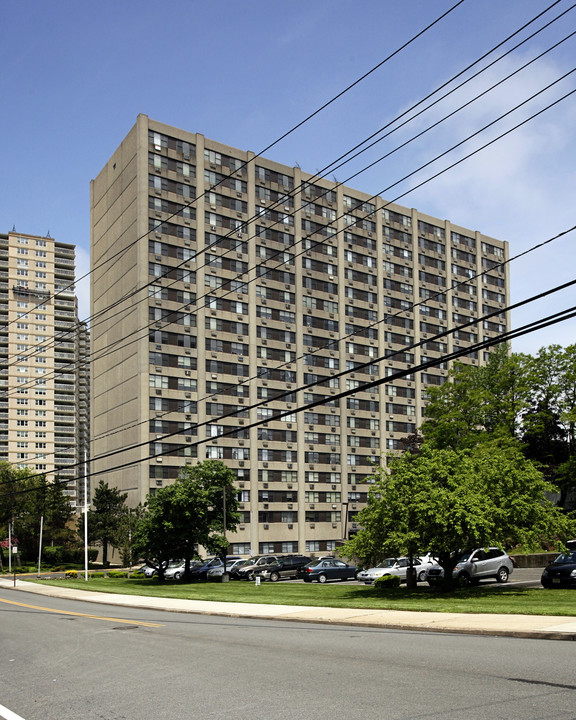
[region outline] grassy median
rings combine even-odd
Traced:
[[[333,583],[323,585],[291,582],[263,583],[258,587],[252,582],[207,583],[159,582],[155,579],[91,578],[87,583],[84,579],[48,580],[35,580],[41,584],[56,585],[83,590],[130,595],[142,595],[194,600],[329,607],[470,613],[576,616],[576,591],[565,589],[546,590],[541,588],[493,587],[475,587],[447,594],[423,585],[414,590],[408,590],[404,587],[380,591],[371,586]]]

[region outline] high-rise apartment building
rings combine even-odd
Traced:
[[[142,114],[91,186],[93,392],[92,397],[92,468],[129,495],[130,504],[144,502],[148,494],[173,481],[183,464],[219,457],[237,473],[243,522],[230,538],[232,552],[328,552],[354,528],[354,517],[367,498],[366,480],[383,452],[400,448],[402,438],[419,428],[427,386],[443,383],[448,367],[443,355],[499,334],[508,326],[507,305],[506,243],[332,182],[155,121]],[[484,363],[484,352],[471,349],[463,362]],[[464,329],[454,329],[491,311],[497,316]],[[412,374],[414,364],[438,358],[437,366]],[[406,375],[366,389],[363,384],[401,372]],[[318,400],[321,404],[296,412],[300,407]]]
[[[77,305],[75,294],[75,249],[73,245],[55,242],[53,238],[29,235],[13,231],[0,237],[0,459],[29,469],[33,473],[45,473],[49,479],[69,480],[64,489],[74,506],[79,502],[79,466],[89,449],[89,400],[88,331],[84,324],[78,322]]]

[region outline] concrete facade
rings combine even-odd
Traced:
[[[53,238],[13,232],[0,235],[0,352],[3,361],[0,367],[0,459],[27,468],[34,473],[46,472],[49,478],[70,479],[64,490],[74,507],[80,502],[78,475],[82,472],[80,465],[89,449],[89,402],[88,331],[85,324],[79,323],[74,289],[75,273],[75,249],[73,245],[56,242]]]
[[[173,481],[182,465],[209,457],[220,458],[237,472],[243,522],[230,539],[232,552],[329,552],[355,528],[354,516],[366,501],[366,480],[384,452],[402,448],[402,440],[421,424],[426,387],[443,382],[449,367],[448,362],[363,391],[364,384],[499,334],[509,327],[507,266],[497,267],[507,256],[507,243],[332,182],[155,121],[142,114],[91,186],[92,346],[92,469],[128,495],[131,506],[144,501],[149,493]],[[249,428],[249,424],[322,398],[324,404]],[[435,340],[434,335],[495,310],[498,316]],[[482,365],[488,355],[482,349],[460,359]],[[354,396],[333,400],[337,393],[359,387]],[[386,359],[355,371],[356,366],[387,355]],[[275,395],[292,390],[293,394],[274,400]],[[323,380],[303,391],[296,388]],[[232,427],[236,435],[221,435]]]

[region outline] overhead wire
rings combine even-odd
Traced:
[[[485,147],[496,141],[496,140],[500,138],[495,138],[484,146],[483,147],[476,150],[472,153],[464,158],[462,158],[451,166],[449,167],[453,167],[453,166],[458,164],[469,157]],[[186,432],[182,430],[180,430],[176,432],[168,435],[164,435],[161,439],[163,439],[172,435],[177,434],[183,434]],[[544,111],[555,104],[561,100],[558,100],[548,106],[537,113],[534,115],[538,115],[539,113]],[[441,171],[434,176],[432,177],[435,177],[444,172],[448,169],[451,169],[449,168],[445,168],[445,169]],[[219,419],[215,419],[213,418],[208,422],[213,423],[217,423]],[[354,333],[350,333],[347,337],[351,336],[352,335],[357,335],[362,334],[355,331]],[[96,457],[91,459],[91,461],[95,461],[102,458],[101,457]],[[399,352],[403,352],[407,349],[410,349],[408,348],[402,348],[402,350],[395,351],[398,353]],[[502,135],[508,134],[507,133],[512,131],[512,130],[516,128],[512,128]],[[533,118],[527,118],[526,120],[519,124],[521,125],[525,122]],[[318,348],[314,351],[317,352],[324,348]],[[365,331],[369,328],[366,327],[360,330]],[[385,314],[387,317],[391,317],[390,313]],[[432,178],[429,178],[423,182],[427,182]],[[560,234],[560,236],[564,234],[570,231],[564,231],[566,232]],[[243,382],[250,382],[250,381],[255,378],[251,378],[250,380]],[[154,441],[149,441],[152,442],[158,442],[158,438]],[[551,240],[546,241],[546,243],[551,241],[553,239],[549,239]],[[483,271],[485,272],[480,274],[484,274],[489,271]],[[329,345],[334,344],[331,342],[327,344]],[[500,310],[498,312],[494,314],[500,314]],[[318,381],[320,382],[316,384],[321,384],[322,381]],[[351,370],[347,372],[352,372],[355,370]],[[385,318],[380,321],[377,322],[380,322],[387,318]],[[149,423],[149,420],[144,421]],[[411,306],[415,308],[416,305]],[[424,184],[425,183],[421,183],[418,187],[422,184]],[[413,188],[410,192],[416,188]],[[520,255],[525,254],[524,252]],[[576,92],[576,91],[572,91],[572,92]],[[571,231],[573,228],[569,230]],[[400,312],[404,312],[406,311],[402,311]],[[542,244],[538,245],[541,246]],[[501,137],[503,136],[498,136]],[[495,268],[490,268],[493,269]],[[376,324],[378,323],[373,323]],[[242,384],[244,383],[239,383]],[[213,392],[212,395],[214,394]]]
[[[363,330],[366,328],[361,329]],[[361,333],[356,333],[359,334]],[[391,202],[393,202],[392,200]],[[448,151],[447,150],[447,152],[448,152]],[[431,160],[431,162],[432,162],[432,161]],[[404,179],[405,179],[405,178],[404,177]],[[399,182],[400,182],[400,181],[399,180]]]
[[[573,73],[576,69],[576,67],[542,89],[497,118],[445,151],[394,183],[388,186],[377,195],[373,195],[370,199],[374,199],[379,195],[389,190],[438,160],[496,123],[507,116]],[[576,91],[571,91],[499,136],[461,159],[403,194],[386,203],[386,206],[392,203],[418,188],[470,157],[474,154],[484,149],[494,142],[498,140],[552,107]],[[139,333],[143,329],[139,328],[132,333],[122,338],[121,343],[121,347],[127,347],[126,339],[132,335]],[[95,359],[99,359],[119,349],[113,345],[108,349]],[[314,234],[313,232],[293,244],[304,243]],[[304,246],[302,251],[294,255],[294,259],[311,248]],[[246,285],[263,277],[263,274],[246,281]],[[282,262],[274,268],[268,268],[269,272],[280,267],[286,263]],[[219,300],[234,291],[230,290],[223,295],[218,296]],[[179,310],[172,310],[169,316],[174,316]],[[378,211],[376,208],[372,213],[368,213],[364,216],[368,217]],[[321,245],[324,241],[315,241],[315,246]],[[164,326],[170,324],[173,320],[167,319]],[[343,217],[343,215],[333,220],[330,225]],[[241,277],[247,273],[237,274],[236,278]],[[144,338],[142,337],[129,342],[135,342]],[[283,249],[277,253],[281,254],[286,251]],[[144,328],[147,334],[149,325]],[[339,230],[336,233],[337,236],[343,230]],[[187,303],[179,309],[183,308],[191,303]],[[269,259],[263,262],[269,262]],[[196,310],[201,309],[198,306]],[[228,282],[232,282],[231,278]],[[152,325],[156,321],[152,321]]]
[[[236,410],[216,418],[211,418],[201,423],[192,423],[189,427],[146,441],[105,453],[91,458],[91,462],[99,461],[118,454],[156,443],[176,435],[181,435],[211,424],[216,424],[225,419],[236,415],[240,412],[256,409],[272,401],[282,400],[282,398],[317,386],[321,386],[332,378],[337,379],[351,373],[361,372],[363,368],[391,359],[395,356],[442,338],[455,332],[480,323],[487,319],[510,311],[575,285],[576,279],[540,293],[526,300],[515,303],[504,309],[499,308],[478,318],[471,318],[469,321],[417,342],[405,345],[398,349],[388,352],[383,356],[360,363],[354,367],[287,391],[248,406],[242,406]],[[559,234],[540,243],[502,262],[498,266],[503,266],[532,252],[575,230],[576,225]],[[466,285],[493,270],[493,268],[482,272],[471,278],[453,285],[452,289]],[[323,397],[317,404],[324,404],[346,396],[341,393]],[[363,383],[346,394],[353,394],[364,391],[373,385],[372,381]],[[430,360],[431,366],[452,360],[451,355],[447,354]],[[232,435],[254,426],[252,425],[242,427],[234,426],[230,431],[216,436]],[[179,447],[186,447],[212,441],[214,437],[209,436],[203,441],[189,442]],[[155,454],[138,461],[143,462],[154,457],[171,454],[177,450],[173,449],[169,452]],[[474,345],[467,345],[463,354],[467,354],[474,351]],[[260,423],[278,419],[276,415]],[[292,414],[290,409],[278,417]],[[83,466],[83,463],[78,463],[67,468]],[[107,469],[111,473],[118,468],[112,467]],[[48,473],[37,473],[37,477],[44,476]],[[421,301],[411,307],[415,307],[427,301]],[[421,366],[416,366],[417,372]],[[502,332],[497,337],[503,336]]]
[[[321,170],[317,174],[310,177],[299,186],[288,193],[287,196],[294,197],[303,185],[323,176],[329,171],[331,172],[355,158],[414,119],[460,88],[499,61],[558,20],[574,8],[576,4],[574,4],[526,38],[488,65],[483,68],[472,76],[461,83],[444,95],[406,120],[400,125],[394,128],[388,133],[358,152],[343,163],[335,166],[335,164],[360,147],[388,127],[396,122],[413,109],[417,107],[463,74],[479,62],[485,58],[539,18],[562,0],[557,0],[522,26],[475,61],[430,93],[424,98],[410,108],[378,130],[370,136]],[[143,285],[132,290],[127,294],[120,298],[111,305],[100,310],[90,319],[93,321],[116,305],[121,304],[151,286],[156,282],[157,278]],[[232,173],[224,177],[199,196],[191,200],[189,203],[182,205],[183,208],[189,207],[195,203],[209,192],[212,192],[216,187],[224,182],[229,178],[232,177]],[[169,215],[157,225],[149,230],[140,238],[131,243],[128,247],[152,233],[164,223],[179,214],[180,211],[176,211]],[[500,82],[504,81],[547,53],[572,36],[573,33],[556,44],[523,66]],[[196,257],[205,252],[222,241],[230,237],[235,233],[232,230],[224,236],[218,238],[216,242],[210,245],[206,246],[196,253]],[[357,176],[384,158],[380,158],[369,165],[360,171],[349,177],[341,183],[336,184],[337,187]],[[241,165],[240,170],[244,168],[248,164],[279,142],[278,140],[259,152],[255,157]],[[408,141],[392,152],[396,151],[423,134],[436,125],[435,124],[410,140]],[[246,225],[259,218],[257,214],[242,222]],[[267,209],[273,209],[278,206],[282,205],[283,201],[279,200]],[[375,67],[350,87],[348,89],[375,70],[378,66]],[[60,337],[64,337],[74,331],[74,328],[63,333]],[[89,322],[90,318],[86,318],[78,324],[83,324]],[[170,271],[184,264],[185,260],[177,266],[170,267]],[[233,250],[230,249],[221,255],[224,256]],[[297,126],[283,136],[284,137],[299,126]],[[497,85],[498,83],[483,93],[484,94]],[[443,120],[438,121],[438,124],[451,115],[447,115]],[[465,105],[453,112],[457,112],[461,109],[467,105]],[[468,104],[479,98],[475,97]],[[273,225],[280,224],[277,220]],[[89,272],[82,279],[93,272]],[[120,311],[116,314],[122,313],[127,311]],[[123,253],[126,249],[119,251]],[[142,302],[147,298],[142,298]],[[41,308],[41,304],[36,306]],[[381,64],[387,61],[383,60]],[[344,90],[342,94],[348,90]],[[386,157],[393,153],[389,153]],[[315,114],[320,111],[319,109]],[[388,59],[393,56],[389,56]]]
[[[457,0],[457,2],[395,50],[374,66],[299,122],[242,164],[235,172],[243,169],[319,114],[379,69],[386,63],[414,42],[465,2],[467,0]],[[96,270],[115,259],[153,232],[155,228],[151,228],[144,235],[135,239],[112,256],[93,268],[63,290],[74,288],[75,284],[89,276]],[[190,207],[214,188],[210,188],[184,206]],[[533,21],[548,11],[562,0],[556,0],[550,6],[540,13]],[[163,220],[160,226],[178,214],[176,211]],[[15,321],[0,324],[0,327],[6,327]],[[217,187],[228,178],[226,177],[212,187]],[[39,307],[44,303],[40,303],[35,307]],[[28,312],[33,312],[35,308],[33,308]]]
[[[533,321],[513,330],[507,331],[465,347],[459,348],[438,358],[433,358],[402,370],[398,370],[384,377],[365,383],[360,387],[344,390],[339,393],[311,401],[298,407],[279,411],[273,416],[251,422],[242,428],[234,427],[220,434],[218,438],[236,434],[241,430],[248,430],[284,417],[291,416],[347,397],[414,374],[435,366],[443,362],[452,361],[472,352],[476,352],[551,326],[569,319],[576,317],[576,305]],[[151,454],[144,458],[139,458],[108,468],[86,474],[86,478],[91,478],[130,467],[157,457],[173,454],[180,448],[175,447],[168,453]],[[43,486],[10,493],[0,493],[0,498],[37,491]],[[208,437],[194,442],[190,442],[180,446],[181,448],[200,445],[212,441],[214,437]],[[510,309],[541,298],[544,293],[513,305]],[[18,478],[0,483],[0,489],[18,483]],[[65,485],[74,480],[56,480],[52,484]],[[47,473],[27,475],[27,479],[38,477],[45,477]],[[388,358],[384,356],[372,362],[380,362]],[[141,445],[151,444],[156,441],[150,441]],[[553,289],[548,292],[554,292],[558,289]],[[122,451],[114,451],[114,455]],[[454,328],[447,332],[454,332]]]

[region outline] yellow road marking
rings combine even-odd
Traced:
[[[164,624],[152,623],[100,616],[76,612],[70,611],[64,611],[46,607],[32,605],[4,599],[0,599],[1,602],[27,608],[60,614],[108,621],[133,625],[141,625],[147,627],[164,627]]]

